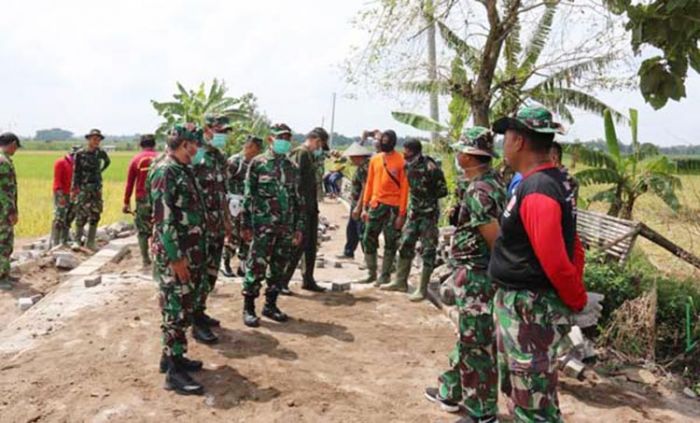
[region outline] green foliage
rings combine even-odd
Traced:
[[[685,80],[689,66],[700,73],[700,51],[697,46],[700,41],[700,2],[696,0],[658,0],[642,2],[633,2],[629,0],[605,0],[615,14],[625,14],[628,20],[626,27],[631,33],[631,43],[634,51],[639,54],[642,46],[648,45],[660,49],[664,56],[655,56],[643,61],[638,72],[640,79],[640,89],[646,101],[656,109],[665,106],[669,98],[677,101],[686,96]]]
[[[391,113],[393,118],[398,121],[420,130],[435,132],[440,132],[446,129],[444,126],[428,117],[421,115],[411,113],[399,112],[395,111]]]
[[[622,154],[619,140],[617,136],[611,111],[606,111],[604,115],[606,151],[596,151],[577,143],[567,148],[568,152],[575,154],[580,162],[592,167],[578,172],[574,175],[583,186],[602,184],[611,186],[592,196],[588,201],[602,201],[610,203],[608,214],[631,220],[636,200],[642,195],[649,192],[655,195],[673,210],[678,211],[680,207],[675,191],[681,187],[680,179],[673,174],[678,167],[665,156],[658,155],[658,149],[639,143],[637,139],[637,128],[638,120],[636,110],[632,109],[630,113],[631,118],[630,122],[633,140],[631,154],[627,155]]]
[[[173,95],[174,101],[164,102],[151,101],[152,105],[158,114],[164,118],[164,122],[157,128],[156,135],[162,138],[173,125],[180,123],[193,122],[203,127],[205,123],[205,117],[209,114],[216,114],[227,115],[230,119],[247,121],[251,119],[251,104],[254,109],[255,97],[251,94],[246,94],[239,98],[227,96],[227,88],[224,82],[214,79],[208,90],[203,82],[196,90],[187,90],[178,81],[177,86],[178,91]]]

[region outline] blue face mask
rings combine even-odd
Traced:
[[[291,147],[291,142],[287,140],[281,139],[276,139],[273,141],[272,148],[273,152],[277,154],[286,154],[290,151]]]
[[[223,133],[215,133],[211,141],[211,145],[219,149],[223,149],[226,145],[227,135]]]
[[[192,159],[192,163],[198,163],[202,161],[204,157],[205,152],[204,148],[200,147],[199,147],[196,153]]]

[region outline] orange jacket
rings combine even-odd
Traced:
[[[399,211],[402,216],[406,215],[409,189],[409,185],[405,169],[405,163],[403,157],[400,153],[394,151],[390,153],[380,153],[374,156],[370,161],[368,174],[363,197],[363,204],[375,207],[380,203],[386,205],[399,207]],[[399,184],[396,183],[388,173],[388,171],[392,173]],[[383,161],[386,160],[386,169]]]

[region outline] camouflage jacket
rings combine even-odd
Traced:
[[[238,195],[244,195],[245,181],[250,162],[245,160],[245,156],[241,153],[232,155],[227,161],[227,166],[228,170],[227,174],[228,178],[228,193]]]
[[[74,169],[72,183],[72,190],[78,191],[84,188],[93,188],[102,189],[102,172],[107,169],[111,162],[107,153],[99,148],[91,152],[87,148],[83,148],[75,153],[74,160]]]
[[[478,177],[470,181],[461,200],[457,227],[452,240],[450,257],[454,265],[466,266],[473,269],[487,269],[490,257],[490,252],[485,240],[477,229],[481,226],[498,220],[505,206],[506,190],[502,181],[495,170],[491,169]]]
[[[436,162],[431,158],[422,154],[412,162],[406,162],[405,168],[407,177],[409,182],[409,202],[408,213],[409,217],[430,214],[439,214],[439,199],[445,197],[448,193],[446,181],[443,172]]]
[[[316,158],[303,144],[292,151],[290,158],[299,170],[299,193],[303,198],[305,209],[308,213],[318,213],[317,182],[317,165]]]
[[[168,156],[152,168],[150,184],[151,189],[149,197],[153,208],[154,235],[152,249],[156,262],[160,265],[165,266],[184,257],[189,260],[190,266],[194,267],[205,263],[205,246],[204,242],[206,210],[202,196],[192,169],[187,165],[180,163],[174,156]]]
[[[578,201],[579,189],[579,184],[577,180],[573,177],[569,171],[565,166],[561,166],[560,169],[565,176],[566,182],[570,186],[566,187],[569,192],[573,193],[574,198],[573,199],[573,203],[575,207]]]
[[[14,166],[10,156],[0,152],[0,224],[8,223],[8,217],[18,213],[17,188],[17,180]]]
[[[223,236],[224,223],[227,219],[228,207],[228,203],[226,198],[228,181],[227,172],[227,164],[226,159],[219,149],[205,144],[202,148],[206,151],[198,161],[192,161],[191,167],[200,187],[207,212],[207,231],[209,235],[219,234]]]
[[[351,198],[351,210],[354,210],[360,200],[367,179],[369,168],[369,158],[356,168],[356,169],[352,179]]]
[[[305,205],[303,199],[298,190],[299,171],[295,164],[285,155],[274,154],[270,149],[256,157],[251,161],[246,179],[243,206],[243,221],[242,228],[247,229],[257,229],[267,226],[279,229],[286,227],[287,232],[298,231],[304,231],[305,222]]]

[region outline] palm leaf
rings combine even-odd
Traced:
[[[616,200],[616,188],[614,187],[609,189],[598,192],[592,196],[587,200],[590,202],[596,202],[600,201],[601,202],[614,203]]]
[[[474,73],[478,73],[479,69],[481,51],[478,49],[471,46],[457,35],[446,25],[441,21],[436,21],[442,37],[448,46],[464,59],[464,61]]]
[[[617,170],[617,163],[608,153],[591,149],[581,144],[576,143],[574,144],[568,144],[564,146],[564,150],[569,154],[576,155],[577,159],[588,166],[597,167],[603,167],[608,169]]]
[[[393,118],[399,122],[421,130],[433,132],[439,132],[447,130],[446,127],[428,117],[421,115],[410,113],[393,111],[391,113]]]
[[[604,112],[604,125],[605,129],[606,143],[608,151],[613,158],[618,161],[620,160],[620,153],[619,142],[617,137],[615,128],[610,109],[606,109]]]
[[[424,94],[429,94],[435,92],[441,95],[446,95],[450,93],[450,84],[448,81],[440,80],[432,81],[427,80],[423,81],[411,81],[400,84],[399,88],[403,90],[411,93]]]
[[[680,207],[680,203],[675,193],[675,189],[678,187],[676,184],[680,185],[680,181],[676,178],[663,175],[653,175],[647,179],[648,188],[658,197],[674,211],[678,211]]]
[[[504,43],[504,54],[506,61],[506,65],[505,74],[509,76],[515,76],[518,68],[518,58],[522,51],[522,46],[520,40],[520,21],[518,20],[513,26]]]
[[[591,168],[580,171],[575,174],[575,178],[583,185],[610,184],[617,184],[620,180],[620,174],[614,170],[605,168]]]
[[[627,121],[625,116],[597,98],[585,92],[570,88],[546,87],[541,87],[525,91],[525,94],[530,98],[550,107],[555,108],[557,103],[563,103],[569,107],[574,107],[603,116],[606,110],[609,110],[612,116],[619,121]]]
[[[525,49],[524,58],[519,68],[519,75],[525,75],[530,74],[537,62],[541,53],[545,46],[550,32],[557,7],[557,3],[548,3],[543,14],[540,19]]]
[[[577,62],[567,67],[560,69],[549,75],[543,80],[539,82],[532,88],[543,87],[570,87],[574,81],[580,78],[587,73],[591,71],[604,69],[619,57],[615,52],[610,52],[601,56]]]

